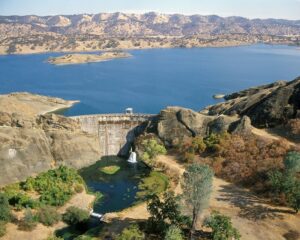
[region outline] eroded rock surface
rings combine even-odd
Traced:
[[[231,94],[225,97],[226,102],[211,106],[205,109],[210,115],[217,115],[221,114],[230,115],[248,116],[251,120],[252,124],[257,127],[273,127],[285,123],[288,119],[297,118],[300,114],[300,78],[298,78],[293,81],[287,82],[282,81],[241,91],[236,93]]]
[[[6,100],[2,95],[0,98],[0,162],[1,166],[0,171],[0,186],[11,183],[24,180],[28,177],[39,173],[60,165],[66,165],[79,168],[92,164],[100,159],[99,142],[98,137],[94,135],[88,134],[82,131],[79,125],[75,120],[65,117],[52,114],[39,115],[37,114],[47,106],[47,101],[43,102],[38,106],[43,106],[35,110],[33,102],[21,101],[21,105],[17,105],[19,101],[9,96]],[[58,107],[53,104],[56,100],[55,99],[47,98],[50,102],[51,107]],[[2,106],[3,101],[7,104],[13,104],[13,108],[9,108],[10,105]],[[31,95],[26,93],[26,100]],[[37,102],[37,96],[33,95]],[[6,108],[10,110],[5,112]]]

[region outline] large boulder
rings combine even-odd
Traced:
[[[202,135],[203,136],[207,134],[207,129],[208,123],[217,117],[212,116],[208,116],[203,114],[198,113],[190,109],[183,108],[177,107],[168,107],[160,112],[156,121],[157,131],[159,138],[163,141],[166,146],[173,146],[179,143],[179,141],[185,137],[190,137],[198,135]]]

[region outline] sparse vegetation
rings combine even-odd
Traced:
[[[41,208],[40,208],[37,215],[38,221],[42,223],[43,225],[47,226],[51,226],[60,221],[61,219],[61,215],[57,212],[55,208],[49,206],[45,206]]]
[[[31,231],[36,228],[37,224],[37,218],[30,209],[26,209],[25,214],[22,220],[19,222],[18,226],[20,230],[25,231]]]
[[[128,227],[124,229],[120,235],[116,237],[116,240],[144,240],[145,238],[145,236],[143,232],[139,229],[138,225],[133,224]]]
[[[165,236],[164,240],[183,240],[182,231],[177,226],[173,225],[171,225],[168,229]]]
[[[0,221],[0,237],[3,237],[6,233],[6,223],[2,221]]]

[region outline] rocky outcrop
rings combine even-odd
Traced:
[[[286,123],[288,119],[299,118],[300,114],[300,78],[298,78],[290,82],[284,82],[282,81],[271,84],[249,89],[231,94],[224,98],[228,101],[208,107],[205,111],[212,115],[220,115],[218,114],[231,115],[248,116],[251,120],[252,124],[257,127],[274,127],[278,125]]]
[[[148,127],[146,128],[146,132],[151,133],[156,133],[158,137],[162,140],[165,145],[169,147],[176,146],[180,141],[186,137],[191,137],[200,136],[204,137],[211,133],[220,133],[236,129],[232,126],[235,124],[236,125],[239,120],[237,117],[223,116],[211,116],[193,111],[193,110],[184,108],[176,107],[168,107],[160,112],[160,114],[148,124]]]
[[[4,100],[7,103],[13,103],[16,109],[21,111],[12,113],[0,111],[0,186],[11,183],[24,180],[28,177],[50,169],[60,165],[67,165],[77,168],[81,168],[92,164],[100,159],[99,141],[97,136],[83,132],[78,122],[72,119],[52,114],[40,115],[36,114],[41,110],[35,110],[31,102],[34,111],[26,112],[22,111],[19,105],[13,100],[12,102]],[[21,106],[25,107],[25,109],[32,109],[26,102],[22,102]],[[2,106],[0,100],[0,110],[8,107]],[[30,94],[26,94],[27,98]]]

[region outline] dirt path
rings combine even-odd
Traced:
[[[259,129],[254,127],[252,129],[252,133],[258,136],[272,140],[283,140],[287,142],[290,146],[294,146],[295,148],[296,144],[295,143],[289,140],[288,139],[277,135],[269,132],[263,129]]]

